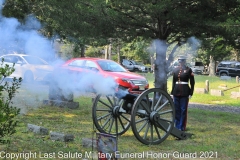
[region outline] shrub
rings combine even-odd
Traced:
[[[18,121],[16,120],[16,116],[20,113],[20,109],[12,106],[12,100],[16,93],[18,88],[19,88],[22,80],[22,78],[16,79],[18,78],[14,78],[10,81],[8,81],[7,82],[6,77],[10,75],[14,72],[14,66],[5,65],[4,67],[3,63],[3,59],[0,68],[0,143],[10,143],[8,142],[10,141],[5,138],[15,133],[16,132],[15,128],[17,125]]]

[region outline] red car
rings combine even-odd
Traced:
[[[117,84],[119,88],[128,90],[130,93],[134,93],[138,94],[145,90],[149,88],[149,84],[145,77],[142,76],[138,74],[127,71],[126,69],[119,64],[114,61],[98,58],[75,58],[70,60],[69,60],[62,65],[61,67],[66,71],[71,74],[72,73],[78,73],[82,76],[77,77],[76,76],[74,81],[75,81],[79,82],[79,86],[84,84],[80,81],[88,82],[88,86],[92,82],[97,88],[101,87],[107,89],[111,82],[107,82],[106,79],[111,79]],[[85,89],[83,88],[87,86],[85,83],[84,86],[80,86],[80,89]],[[108,84],[103,84],[106,83]]]

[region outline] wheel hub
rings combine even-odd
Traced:
[[[151,112],[150,117],[150,121],[153,122],[158,122],[159,118],[160,120],[160,116],[156,111],[152,111],[154,112]]]
[[[112,112],[114,117],[120,116],[121,114],[121,112],[119,112],[120,108],[120,106],[114,106],[113,111]]]

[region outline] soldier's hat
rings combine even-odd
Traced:
[[[178,58],[178,60],[186,60],[188,58],[186,56],[182,55],[181,54]]]
[[[178,57],[178,61],[179,63],[183,63],[186,62],[187,57],[182,55]]]

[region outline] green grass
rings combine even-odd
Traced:
[[[93,125],[91,113],[91,106],[92,108],[91,98],[87,97],[78,97],[74,100],[80,102],[80,108],[72,110],[71,109],[61,108],[50,106],[44,106],[31,110],[27,113],[18,117],[20,123],[17,129],[17,133],[10,137],[12,143],[7,146],[4,145],[0,146],[0,150],[9,153],[21,152],[44,153],[54,153],[56,154],[61,151],[67,153],[73,153],[77,152],[82,154],[91,152],[93,148],[86,148],[82,146],[82,138],[95,138],[95,129]],[[216,158],[216,153],[218,159],[236,159],[240,157],[240,137],[239,139],[240,132],[239,127],[240,121],[239,114],[205,111],[197,109],[189,109],[188,116],[188,121],[187,132],[194,134],[192,138],[180,141],[171,136],[168,137],[165,141],[158,145],[144,145],[137,140],[130,129],[124,134],[118,137],[118,150],[122,153],[140,153],[150,151],[160,154],[187,153],[197,153],[199,159],[202,152],[209,154],[214,153],[213,157]],[[27,130],[27,123],[38,125],[47,128],[51,131],[74,134],[75,138],[74,141],[70,142],[51,141],[49,135],[44,136],[35,134]],[[57,158],[45,158],[48,159],[59,159]],[[37,159],[41,159],[38,156]]]
[[[230,89],[231,90],[224,91],[224,96],[216,96],[212,95],[209,93],[205,94],[201,94],[194,92],[194,94],[190,101],[190,103],[200,103],[217,105],[232,106],[240,106],[240,102],[239,99],[234,99],[229,96],[231,96],[231,92],[235,91],[236,92],[240,92],[240,83],[236,83],[236,79],[233,76],[231,80],[220,80],[220,78],[216,76],[199,75],[195,75],[195,88],[205,88],[206,86],[206,81],[210,82],[209,83],[209,90],[213,89],[220,90],[224,90],[223,88],[219,88],[219,86],[223,85],[227,85],[227,88]],[[154,75],[150,73],[146,74],[147,73],[143,74],[148,80],[150,85],[150,88],[153,88],[154,76]],[[169,93],[171,91],[172,81],[172,76],[168,78],[168,89]],[[231,89],[229,88],[234,88],[232,89]],[[232,87],[237,87],[235,88]]]
[[[36,153],[37,157],[31,159],[62,159],[56,156],[59,152],[70,153],[79,153],[83,154],[93,151],[91,147],[87,148],[82,146],[82,138],[95,138],[96,131],[92,119],[92,101],[90,97],[80,96],[75,98],[74,102],[79,102],[80,106],[78,109],[69,109],[50,106],[43,106],[35,107],[33,103],[29,104],[27,113],[19,115],[17,118],[20,122],[16,133],[10,137],[8,137],[12,142],[8,145],[0,145],[0,152],[11,153],[25,153],[29,152]],[[176,157],[178,152],[182,155],[197,154],[197,158],[185,158],[188,159],[211,159],[206,157],[212,154],[212,159],[234,160],[240,158],[240,132],[239,127],[240,121],[239,114],[220,112],[216,112],[189,108],[188,115],[188,119],[187,132],[194,134],[190,139],[184,140],[175,140],[175,138],[170,135],[165,141],[158,145],[145,145],[139,142],[134,136],[131,128],[124,134],[118,137],[118,150],[122,153],[131,153],[154,152],[156,156],[166,155],[170,157],[162,159],[181,159]],[[74,141],[70,142],[63,142],[51,140],[49,135],[37,135],[27,130],[27,123],[38,125],[47,128],[51,131],[65,133],[69,133],[74,135]],[[234,80],[225,82],[216,77],[200,76],[196,76],[196,87],[201,87],[205,85],[205,80],[209,80],[211,87],[218,87],[218,85],[224,83],[229,86],[235,86],[236,82]],[[194,95],[190,102],[213,103],[213,101],[223,101],[223,97],[215,97],[208,94],[194,94]],[[32,93],[32,99],[40,104],[40,99],[45,96],[36,96]],[[232,104],[237,106],[235,100],[231,99],[228,102],[226,97],[224,105],[228,105]],[[40,158],[39,154],[40,152],[42,157],[44,153],[50,157]],[[135,155],[135,158],[126,158],[129,159],[146,159],[144,158],[137,158]],[[158,157],[152,158],[148,157],[148,159],[161,159]],[[168,85],[170,86],[171,82],[169,77]],[[24,93],[23,89],[20,96],[25,97],[22,93]],[[147,77],[152,77],[154,75],[148,74]],[[18,101],[19,104],[24,105],[21,101]],[[154,81],[148,78],[150,83]],[[171,157],[174,152],[175,157]],[[51,157],[55,153],[55,158]],[[24,103],[26,99],[22,98]]]

